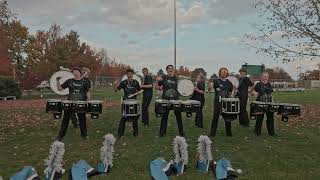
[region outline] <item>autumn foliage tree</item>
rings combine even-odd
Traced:
[[[291,77],[284,69],[280,68],[276,67],[278,68],[271,69],[267,68],[265,71],[269,73],[270,79],[273,80],[277,81],[277,80],[290,82],[294,80]]]

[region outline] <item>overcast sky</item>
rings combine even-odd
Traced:
[[[147,66],[154,74],[160,69],[164,69],[167,64],[173,64],[173,0],[9,0],[9,6],[19,13],[19,17],[25,25],[29,27],[31,32],[42,29],[48,29],[53,22],[62,25],[65,32],[72,30],[79,32],[81,39],[97,48],[106,48],[109,56],[114,57],[120,62],[128,64],[138,70]],[[250,24],[260,22],[253,5],[256,0],[177,0],[177,66],[185,66],[191,69],[202,67],[210,74],[215,73],[223,66],[228,68],[232,71],[237,71],[245,61],[250,64],[264,64],[268,67],[284,67],[295,79],[298,73],[297,68],[299,62],[284,64],[258,54],[253,50],[243,45],[243,38],[246,33],[255,33]],[[302,70],[312,69],[319,61],[303,62]]]

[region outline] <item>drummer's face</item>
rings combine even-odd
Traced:
[[[266,82],[269,81],[269,74],[267,73],[263,73],[262,76],[262,81]]]
[[[132,72],[128,72],[127,75],[128,79],[131,80],[132,80],[133,74]]]
[[[167,69],[167,73],[169,76],[172,75],[170,76],[174,75],[174,68],[171,66],[170,65]]]
[[[142,71],[144,76],[148,75],[148,69],[143,69]]]
[[[247,74],[245,71],[241,71],[240,74],[241,77],[245,77]]]
[[[222,78],[226,78],[228,73],[226,69],[222,69],[220,74]]]
[[[203,81],[203,74],[199,74],[197,77],[198,81]]]
[[[80,71],[75,69],[75,70],[72,71],[73,74],[76,79],[80,78],[81,76],[81,72]]]

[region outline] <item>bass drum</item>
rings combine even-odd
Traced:
[[[140,86],[142,85],[142,82],[140,76],[139,76],[135,74],[133,74],[133,79],[137,80]],[[122,81],[128,79],[127,75],[124,75],[121,80]]]
[[[178,85],[177,89],[180,95],[186,97],[191,96],[193,94],[194,90],[195,86],[194,88],[194,84],[190,79],[184,78],[180,78],[182,79],[179,79],[178,83],[177,87]]]
[[[63,95],[68,95],[69,93],[69,89],[67,88],[60,91],[57,88],[57,77],[62,77],[59,79],[59,83],[62,84],[67,80],[70,79],[74,78],[73,74],[71,72],[67,71],[60,71],[56,72],[51,76],[50,81],[50,87],[54,93],[55,92],[56,94]]]

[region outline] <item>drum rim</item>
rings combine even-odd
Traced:
[[[87,101],[74,101],[75,104],[87,104]]]
[[[131,99],[127,99],[129,100],[123,100],[122,104],[126,104],[130,105],[135,104],[139,104],[139,101],[137,100]]]
[[[238,98],[221,98],[221,101],[229,102],[233,102],[240,101],[240,99]],[[231,99],[232,99],[232,100],[231,101]]]
[[[97,103],[102,103],[102,101],[98,100],[91,100],[86,102],[90,103],[94,103],[92,104]]]
[[[65,102],[72,103],[76,101],[73,100],[62,100],[62,103],[67,103]]]
[[[155,102],[169,102],[171,100],[160,99],[156,99]]]
[[[50,102],[62,102],[62,100],[60,99],[48,99],[45,101]]]
[[[251,101],[251,103],[256,104],[267,104],[269,102],[257,101]]]

